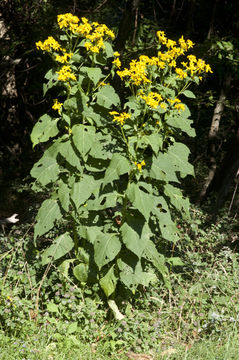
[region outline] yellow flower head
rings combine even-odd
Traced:
[[[142,167],[146,165],[145,161],[144,160],[140,163],[134,162],[134,163],[138,169],[140,173],[141,171],[142,173]]]
[[[124,125],[126,119],[130,118],[132,116],[129,114],[124,112],[122,113],[121,114],[115,111],[111,111],[113,112],[108,113],[113,116],[113,121],[116,122],[122,126]]]
[[[71,69],[70,66],[65,65],[65,66],[62,67],[60,71],[57,72],[58,76],[58,80],[61,81],[63,81],[76,80],[76,76],[73,74]]]
[[[58,25],[60,29],[65,28],[69,28],[74,31],[74,30],[79,22],[79,18],[78,17],[71,14],[71,13],[67,13],[65,14],[61,14],[57,16]]]
[[[120,62],[119,58],[116,58],[113,62],[112,60],[112,64],[115,64],[117,68],[120,68],[121,66],[121,60]]]
[[[62,49],[59,43],[51,36],[49,36],[44,42],[38,41],[36,44],[37,49],[40,50],[40,49],[44,51],[48,51],[48,52],[52,50],[52,49],[57,51]]]
[[[63,64],[68,62],[73,55],[73,53],[68,53],[64,52],[64,55],[60,56],[62,55],[57,55],[55,59],[56,61],[61,63]]]
[[[59,103],[57,99],[56,100],[55,98],[54,103],[52,107],[52,109],[59,111],[57,112],[60,113],[61,108],[63,104],[64,103]]]
[[[156,109],[161,101],[163,100],[161,95],[157,93],[153,92],[151,92],[147,95],[146,95],[141,91],[140,90],[139,96],[145,101],[147,105],[154,109]]]

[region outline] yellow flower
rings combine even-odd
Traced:
[[[76,25],[79,23],[79,19],[78,17],[71,14],[71,13],[67,13],[65,14],[61,14],[57,16],[58,25],[60,28],[60,29],[69,27],[72,32],[72,30],[74,31],[76,27],[73,26]]]
[[[184,111],[185,109],[185,105],[181,103],[178,103],[173,106],[180,112],[181,110]]]
[[[40,49],[44,51],[48,51],[48,52],[52,50],[61,50],[61,47],[59,43],[51,36],[49,36],[44,42],[38,41],[36,44],[36,46],[38,50]]]
[[[126,119],[131,117],[131,115],[127,113],[124,112],[122,113],[121,114],[115,111],[111,111],[113,112],[108,113],[113,116],[113,121],[116,122],[118,122],[122,127],[124,124]]]
[[[187,77],[187,72],[184,71],[180,68],[176,68],[175,71],[176,72],[178,76],[177,77],[181,79],[183,79]]]
[[[164,31],[158,31],[157,34],[158,37],[160,42],[165,45],[167,44],[167,39],[165,35]]]
[[[115,64],[117,68],[120,68],[121,66],[121,60],[120,62],[119,58],[116,58],[113,62],[112,60],[112,64]]]
[[[116,51],[116,53],[115,51],[113,55],[116,57],[119,57],[120,55],[120,53]]]
[[[73,53],[68,53],[64,52],[64,55],[61,56],[59,55],[56,56],[55,60],[61,63],[67,63],[69,59],[73,56]]]
[[[72,73],[70,66],[66,66],[66,65],[62,67],[60,71],[57,72],[58,76],[58,80],[61,81],[76,80],[76,76]]]
[[[142,166],[145,166],[146,164],[144,160],[140,163],[134,162],[134,164],[135,164],[139,171],[140,172],[142,172]]]
[[[147,105],[154,109],[157,108],[160,102],[161,100],[162,102],[162,96],[159,94],[154,92],[150,92],[147,96],[141,91],[140,90],[139,96],[145,101]]]
[[[63,104],[64,103],[59,103],[57,99],[56,100],[55,98],[54,103],[52,107],[52,109],[59,111],[57,112],[60,113],[60,110]]]

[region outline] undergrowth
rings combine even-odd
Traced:
[[[63,359],[67,358],[96,359],[126,359],[144,353],[151,359],[236,359],[236,344],[238,340],[239,284],[239,263],[236,216],[229,218],[225,215],[220,218],[216,224],[208,224],[206,213],[193,206],[191,224],[180,223],[181,239],[176,247],[168,248],[168,252],[174,255],[175,263],[168,263],[171,282],[171,291],[160,282],[147,290],[142,286],[132,300],[124,293],[115,299],[119,309],[124,317],[121,321],[115,320],[97,284],[91,286],[75,283],[54,265],[43,268],[39,265],[40,249],[45,247],[44,242],[34,245],[32,225],[27,224],[4,230],[1,234],[1,249],[0,262],[1,266],[0,295],[0,359]]]

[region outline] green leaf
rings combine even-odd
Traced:
[[[143,142],[147,145],[149,145],[152,149],[156,156],[161,149],[162,151],[163,143],[163,138],[159,135],[161,134],[151,134],[149,135],[144,135],[141,140]]]
[[[168,158],[168,154],[166,153],[159,153],[158,157],[153,156],[152,159],[152,163],[151,168],[149,174],[153,179],[156,179],[162,181],[167,181],[167,182],[171,181],[175,182],[179,182],[178,177],[177,177],[174,169],[171,165]]]
[[[53,312],[58,313],[58,305],[54,304],[56,303],[51,302],[47,304],[47,309],[49,312]]]
[[[59,184],[58,193],[59,200],[63,209],[67,212],[69,211],[70,199],[70,193],[71,189],[69,188],[67,184],[61,181]]]
[[[70,196],[75,205],[77,209],[81,206],[80,205],[84,204],[86,200],[90,197],[94,190],[98,188],[99,186],[92,176],[87,175],[83,175],[83,176],[79,182],[75,182],[72,187],[72,190]]]
[[[169,163],[169,165],[173,168],[174,166],[175,171],[179,171],[181,176],[181,177],[185,177],[187,175],[194,175],[194,171],[193,167],[188,161],[188,157],[190,152],[187,146],[181,143],[177,142],[176,142],[168,148],[168,154],[167,152]]]
[[[185,95],[187,98],[196,98],[196,97],[192,91],[188,90],[184,90],[181,94]]]
[[[118,307],[114,300],[108,300],[108,304],[112,311],[116,320],[120,320],[119,321],[125,318],[125,316],[120,312]]]
[[[38,121],[33,128],[31,135],[31,140],[33,144],[33,148],[39,143],[48,141],[51,137],[55,137],[58,133],[59,131],[57,125],[59,118],[55,119],[53,119],[49,116],[45,114]]]
[[[84,159],[91,148],[94,144],[95,134],[95,128],[92,126],[88,126],[80,124],[76,124],[78,125],[74,125],[72,129],[73,141],[77,149],[80,153]]]
[[[74,275],[78,281],[86,283],[88,278],[89,266],[90,265],[83,263],[81,263],[74,267],[73,272]]]
[[[126,219],[120,229],[122,236],[122,240],[126,247],[136,255],[141,258],[151,234],[150,228],[143,217],[135,212],[134,215],[132,212],[128,214]]]
[[[36,163],[34,165],[31,171],[31,176],[33,177],[44,186],[48,184],[57,180],[59,172],[59,166],[56,160],[56,157],[58,153],[59,142],[57,140],[54,144],[47,149],[41,159]]]
[[[113,57],[114,51],[111,44],[107,41],[104,41],[105,49],[104,49],[106,53],[107,57]]]
[[[109,85],[104,85],[106,86],[101,87],[96,94],[97,101],[98,105],[102,106],[109,109],[112,105],[116,106],[120,104],[120,100],[113,87]]]
[[[159,253],[154,243],[150,240],[149,240],[142,255],[142,257],[143,257],[149,261],[155,266],[162,276],[163,279],[167,288],[170,288],[170,284],[168,280],[168,269],[166,265],[165,264],[165,259],[163,255],[164,254]]]
[[[42,257],[42,265],[45,265],[51,261],[57,260],[65,255],[74,247],[74,243],[72,239],[68,233],[66,232],[55,239],[52,245],[43,252]]]
[[[69,269],[71,264],[74,263],[75,259],[67,259],[65,260],[57,267],[60,272],[63,276],[67,278],[69,275]]]
[[[126,195],[128,198],[132,203],[137,210],[142,213],[146,220],[148,221],[152,208],[153,200],[152,196],[145,192],[141,190],[140,189],[138,184],[132,183],[128,186],[127,192],[126,190]]]
[[[189,208],[189,202],[188,198],[183,197],[181,190],[177,188],[170,184],[166,184],[164,187],[164,194],[170,198],[170,203],[178,210],[183,214],[183,212],[189,217],[190,217]]]
[[[120,271],[120,279],[126,287],[127,287],[134,293],[140,283],[144,286],[148,286],[150,282],[151,283],[157,282],[157,277],[154,273],[149,271],[147,272],[143,271],[140,262],[138,262],[135,268],[136,269],[133,269],[127,264],[120,259],[118,260],[118,264]]]
[[[60,147],[59,150],[60,153],[69,164],[76,168],[81,172],[82,172],[82,169],[81,160],[74,150],[73,148],[74,144],[72,143],[71,139],[67,139],[69,140],[62,142]]]
[[[73,334],[73,333],[77,331],[78,327],[78,322],[76,321],[77,322],[72,322],[68,327],[67,331],[67,335]]]
[[[121,247],[121,243],[119,239],[117,234],[113,233],[102,233],[97,236],[97,237],[94,243],[94,258],[96,263],[100,270],[104,265],[105,265],[114,259],[120,251]]]
[[[177,115],[179,116],[172,116],[167,119],[167,124],[172,127],[174,128],[178,128],[189,136],[194,137],[196,133],[195,132],[195,131],[191,126],[192,121],[187,118],[182,117],[184,116]]]
[[[167,259],[167,263],[168,263],[174,266],[183,266],[185,265],[179,257],[172,257]]]
[[[104,181],[103,182],[103,186],[113,181],[114,180],[119,179],[120,175],[122,175],[129,172],[131,167],[129,162],[127,158],[117,153],[113,154],[113,155],[109,165],[105,173]]]
[[[80,236],[85,239],[89,241],[92,244],[94,244],[96,240],[97,237],[103,235],[103,234],[98,227],[99,226],[84,226],[80,225],[77,230]]]
[[[100,79],[104,77],[100,68],[95,67],[91,68],[92,67],[86,67],[84,66],[80,68],[80,72],[85,73],[94,84],[96,86]]]
[[[113,265],[109,270],[104,277],[100,279],[100,285],[104,292],[107,297],[107,298],[112,294],[115,292],[116,287],[117,283],[117,279],[114,273],[114,266],[116,265]]]
[[[46,199],[42,204],[38,212],[36,219],[37,220],[36,224],[34,228],[34,239],[44,234],[53,228],[55,221],[60,219],[62,216],[57,200],[51,199]]]
[[[177,234],[178,230],[175,224],[172,220],[171,215],[166,202],[164,198],[160,196],[158,198],[158,207],[157,207],[152,210],[155,215],[156,215],[161,232],[162,237],[170,241],[175,243],[178,239],[178,235]]]

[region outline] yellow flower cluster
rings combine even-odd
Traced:
[[[61,70],[57,72],[58,76],[58,80],[61,81],[76,80],[76,76],[72,73],[70,66],[64,66],[60,69]]]
[[[130,118],[132,116],[129,114],[124,112],[122,113],[121,114],[115,111],[111,111],[113,112],[108,113],[113,116],[113,121],[119,123],[122,127],[124,124],[126,119]]]
[[[194,55],[188,55],[187,58],[190,61],[186,62],[182,62],[182,64],[186,69],[186,70],[190,72],[191,76],[194,76],[195,73],[199,73],[199,74],[203,71],[212,73],[212,71],[210,65],[205,63],[205,61],[201,59],[197,59]]]
[[[57,16],[57,20],[59,28],[61,29],[65,28],[69,28],[72,32],[75,32],[79,22],[79,18],[78,17],[71,14],[72,13],[67,13],[65,14],[61,14]]]
[[[59,111],[57,112],[60,113],[60,110],[63,104],[63,103],[58,102],[57,98],[56,100],[55,98],[54,103],[52,107],[52,109]]]
[[[145,161],[144,160],[140,163],[134,162],[134,163],[137,167],[140,173],[142,171],[142,167],[146,165]]]
[[[38,41],[36,44],[37,49],[40,50],[46,51],[57,50],[61,50],[61,47],[59,43],[51,36],[49,36],[44,42]]]
[[[55,59],[58,63],[59,62],[63,64],[66,63],[70,60],[73,55],[73,53],[68,53],[64,51],[64,48],[63,51],[64,55],[57,55]]]
[[[115,64],[117,68],[120,68],[121,66],[121,60],[120,62],[119,58],[117,58],[111,62],[113,63],[111,64]]]
[[[100,49],[105,47],[104,42],[104,38],[110,37],[110,38],[114,39],[115,35],[112,30],[111,30],[104,24],[100,24],[96,22],[89,23],[88,19],[84,17],[81,18],[81,23],[79,18],[69,13],[58,15],[58,24],[61,30],[64,28],[69,30],[73,33],[79,35],[83,37],[87,40],[84,45],[88,51],[95,53],[99,53]]]
[[[151,92],[147,95],[146,96],[142,90],[139,92],[139,96],[145,101],[147,105],[154,109],[156,109],[160,104],[160,103],[163,99],[161,95],[155,92]]]
[[[140,56],[139,60],[132,60],[130,63],[129,69],[126,68],[122,71],[117,71],[117,74],[120,76],[121,80],[126,77],[129,77],[129,79],[133,84],[137,86],[142,84],[143,83],[149,83],[150,81],[147,77],[147,71],[148,59],[150,59],[146,56]]]
[[[177,98],[173,99],[168,99],[168,101],[171,105],[175,106],[173,107],[179,111],[182,111],[180,110],[184,111],[185,107],[185,106],[182,102],[181,104],[181,100]]]

